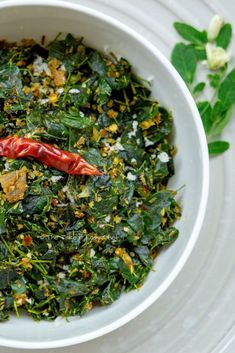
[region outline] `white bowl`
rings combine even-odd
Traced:
[[[175,160],[176,174],[170,182],[170,188],[177,189],[185,185],[180,193],[181,203],[183,207],[183,215],[176,225],[180,231],[179,239],[166,250],[162,252],[156,262],[155,271],[150,273],[144,285],[141,289],[122,295],[120,299],[110,306],[94,309],[88,314],[81,318],[77,317],[68,322],[64,321],[35,323],[31,318],[25,316],[19,319],[13,317],[7,322],[1,324],[0,345],[22,348],[47,348],[65,346],[87,341],[107,333],[121,326],[138,315],[160,297],[174,280],[186,262],[198,237],[205,213],[208,193],[209,175],[208,155],[206,141],[199,114],[192,98],[185,84],[166,58],[149,42],[127,26],[104,14],[77,4],[53,0],[29,0],[21,1],[0,1],[0,36],[9,40],[16,40],[28,37],[32,37],[39,40],[44,33],[49,39],[53,39],[58,32],[68,32],[85,38],[86,43],[102,51],[106,46],[115,53],[123,56],[129,60],[138,74],[145,78],[154,77],[152,88],[153,96],[169,109],[173,111],[175,127],[175,133],[174,142],[178,149]]]

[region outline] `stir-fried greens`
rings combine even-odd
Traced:
[[[172,130],[172,117],[170,113],[149,97],[151,93],[144,82],[133,74],[130,64],[123,58],[118,59],[112,54],[107,56],[85,45],[81,39],[76,39],[70,34],[63,40],[57,38],[46,47],[25,39],[21,44],[0,42],[0,124],[1,138],[15,135],[49,143],[67,151],[78,153],[102,172],[103,176],[73,176],[46,166],[32,158],[18,159],[0,158],[0,320],[7,320],[11,311],[19,312],[19,308],[23,308],[35,319],[53,320],[58,316],[83,315],[95,305],[111,304],[123,292],[140,287],[151,269],[160,248],[174,241],[179,231],[171,224],[180,216],[180,209],[174,198],[175,193],[167,189],[167,181],[174,174],[173,157],[176,149],[169,144],[168,137]]]

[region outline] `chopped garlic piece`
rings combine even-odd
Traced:
[[[132,131],[128,133],[128,138],[131,138],[136,136],[138,124],[138,121],[134,120],[132,123]]]
[[[62,176],[53,176],[49,179],[54,183],[55,183],[64,177]]]
[[[33,67],[34,73],[39,75],[44,72],[48,75],[51,75],[51,72],[47,64],[43,62],[43,58],[39,56],[36,56],[38,57],[34,60],[33,65]]]
[[[61,87],[57,89],[57,93],[60,94],[62,94],[64,92],[64,88]]]
[[[109,215],[107,215],[104,219],[106,223],[109,223],[111,219],[111,216]]]
[[[158,159],[163,163],[165,163],[169,162],[169,156],[166,152],[162,152],[158,155]]]
[[[67,275],[63,272],[59,272],[58,275],[58,276],[60,279],[64,279],[66,276]]]
[[[148,147],[154,145],[154,142],[153,142],[146,137],[144,137],[145,145],[145,147]]]
[[[131,161],[131,163],[136,164],[137,162],[138,161],[134,158],[132,158]]]
[[[90,250],[89,256],[90,258],[94,257],[95,253],[95,251],[92,247]]]
[[[75,88],[73,88],[69,90],[69,93],[72,94],[76,94],[80,93],[80,90]]]
[[[138,177],[130,172],[128,172],[127,175],[127,179],[131,181],[135,181],[137,178]]]

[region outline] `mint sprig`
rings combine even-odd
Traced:
[[[216,27],[215,18],[213,18],[208,30],[201,31],[188,24],[175,22],[174,26],[177,32],[186,42],[180,42],[175,45],[172,51],[171,58],[171,62],[185,81],[193,96],[197,105],[204,127],[208,142],[208,150],[211,155],[224,153],[229,147],[229,142],[220,140],[220,135],[231,119],[233,107],[235,103],[235,68],[228,72],[228,67],[227,63],[230,57],[226,50],[231,42],[232,34],[232,27],[230,23],[220,24],[220,28]],[[199,65],[207,64],[207,72],[203,81],[197,80],[197,70]],[[212,89],[211,100],[200,100],[201,93],[209,86]],[[215,37],[211,31],[216,33]]]

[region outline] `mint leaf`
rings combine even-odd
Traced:
[[[206,134],[210,132],[212,125],[211,116],[212,112],[212,108],[209,102],[207,101],[197,102],[197,107],[199,111],[203,123],[204,129]]]
[[[93,125],[94,122],[89,118],[84,116],[77,116],[67,113],[66,113],[62,115],[61,120],[62,124],[63,124],[68,127],[71,127],[77,129],[83,129]]]
[[[184,80],[187,84],[191,84],[193,81],[195,74],[196,69],[197,61],[194,49],[191,45],[186,45],[183,43],[180,43],[176,44],[172,52],[171,61],[174,66]]]
[[[227,48],[231,40],[232,34],[232,28],[231,24],[227,23],[225,24],[224,24],[219,33],[217,38],[216,39],[216,45],[225,49]]]
[[[230,109],[222,114],[218,120],[216,125],[214,126],[213,127],[213,131],[214,135],[219,135],[227,125],[231,119],[232,115],[232,110]]]
[[[226,77],[221,84],[218,91],[218,99],[222,101],[224,109],[225,110],[229,109],[235,102],[235,67]]]
[[[212,112],[212,116],[211,118],[213,126],[212,127],[212,134],[215,135],[219,135],[228,123],[230,120],[232,116],[232,109],[226,110],[224,110],[223,104],[221,101],[217,101],[214,106]]]
[[[210,155],[214,155],[223,153],[229,149],[230,145],[227,141],[216,141],[208,143],[208,150]]]
[[[202,61],[207,59],[206,51],[204,47],[200,46],[194,46],[195,56],[196,54],[197,61]]]
[[[98,104],[101,105],[106,104],[109,99],[110,96],[112,92],[112,88],[111,87],[105,79],[101,77],[99,80],[97,89],[96,89],[95,93],[95,97],[97,101]]]
[[[194,87],[193,92],[193,94],[196,95],[202,92],[204,89],[206,85],[206,83],[204,82],[200,82]]]
[[[216,123],[216,121],[220,119],[221,115],[225,112],[223,105],[223,104],[219,99],[214,105],[213,109],[212,110],[212,114],[211,118],[212,122]]]
[[[199,31],[190,25],[184,23],[176,22],[175,21],[174,26],[179,35],[186,40],[187,40],[194,44],[205,44],[207,41],[207,35],[206,31]]]

